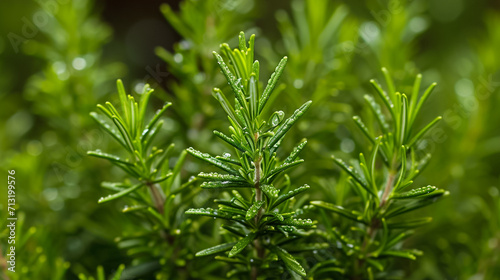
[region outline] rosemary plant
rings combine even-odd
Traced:
[[[378,96],[384,105],[384,109],[376,102],[374,97],[368,94],[364,97],[374,117],[374,122],[365,124],[357,115],[353,117],[355,124],[372,145],[367,158],[362,152],[359,156],[359,162],[350,166],[340,159],[334,157],[335,163],[349,175],[346,186],[339,186],[344,194],[343,205],[337,205],[322,201],[312,201],[311,204],[339,215],[348,220],[341,221],[341,228],[332,228],[330,218],[326,217],[324,222],[331,239],[338,242],[340,251],[335,261],[320,262],[313,270],[320,275],[323,269],[339,268],[335,271],[344,275],[346,279],[386,279],[393,276],[387,268],[392,258],[405,258],[413,260],[422,253],[417,250],[402,249],[400,242],[413,233],[412,229],[426,224],[432,220],[428,217],[409,218],[402,215],[433,203],[448,192],[430,185],[408,190],[417,176],[421,172],[428,162],[430,155],[419,158],[416,144],[442,117],[438,117],[419,130],[415,126],[416,119],[420,112],[424,103],[437,84],[431,84],[419,99],[419,93],[422,76],[417,74],[410,98],[396,91],[394,84],[387,70],[382,68],[388,88],[387,92],[374,80],[370,81]],[[379,131],[380,136],[376,137],[375,131]],[[347,195],[351,191],[352,196]]]
[[[247,45],[245,35],[242,31],[239,36],[239,49],[231,50],[227,44],[221,44],[221,53],[229,60],[228,65],[218,53],[214,52],[215,58],[228,82],[235,98],[233,106],[220,89],[214,87],[213,94],[228,116],[230,136],[216,130],[214,134],[234,149],[234,156],[226,153],[222,156],[212,156],[189,147],[187,151],[193,156],[209,163],[222,170],[225,174],[215,173],[200,173],[198,177],[205,180],[202,184],[201,188],[222,191],[221,198],[215,199],[219,209],[205,208],[188,210],[186,214],[206,216],[229,221],[221,227],[230,235],[228,242],[197,252],[197,256],[219,254],[216,259],[234,265],[234,269],[229,272],[227,276],[247,277],[254,279],[260,277],[281,275],[286,267],[290,274],[305,276],[305,271],[299,262],[284,248],[285,244],[307,234],[304,229],[314,228],[314,222],[309,219],[298,219],[298,215],[303,213],[303,209],[294,208],[294,197],[310,188],[306,185],[292,189],[284,172],[304,161],[297,157],[306,144],[305,139],[283,160],[278,159],[277,151],[285,135],[311,105],[311,101],[305,103],[286,120],[282,111],[275,112],[267,119],[264,114],[269,99],[285,67],[287,56],[282,59],[271,76],[265,89],[261,91],[259,85],[259,62],[254,60],[254,47],[255,35],[251,36]]]
[[[194,179],[180,185],[180,172],[187,152],[182,152],[172,170],[169,169],[169,156],[174,147],[173,143],[164,149],[152,145],[155,138],[159,133],[164,121],[159,119],[172,104],[167,102],[147,123],[146,118],[148,103],[153,90],[146,84],[138,103],[133,96],[126,95],[122,82],[118,80],[117,84],[122,114],[108,101],[103,105],[97,105],[102,114],[92,112],[91,115],[121,146],[128,155],[128,159],[99,151],[88,151],[89,155],[109,160],[113,165],[123,170],[130,177],[122,182],[103,182],[102,186],[113,193],[100,199],[99,203],[109,202],[123,197],[133,204],[123,207],[123,213],[135,213],[139,219],[137,223],[143,227],[135,225],[133,233],[128,236],[123,236],[118,238],[120,248],[125,250],[135,258],[134,265],[151,262],[162,263],[164,272],[156,272],[157,279],[167,279],[167,275],[173,275],[185,265],[188,251],[185,245],[187,235],[184,231],[189,221],[179,219],[178,211],[184,211],[187,207],[183,205],[191,199],[190,187],[195,181]],[[147,251],[148,258],[144,256]]]

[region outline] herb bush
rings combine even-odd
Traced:
[[[500,216],[498,162],[499,78],[500,16],[497,3],[461,1],[346,1],[180,0],[152,8],[156,15],[145,14],[150,4],[113,3],[109,1],[74,0],[66,1],[5,1],[0,4],[0,29],[6,36],[0,37],[0,114],[3,118],[0,167],[16,171],[16,272],[8,271],[9,231],[3,218],[0,233],[0,279],[356,279],[497,279],[500,272]],[[166,38],[167,44],[153,48],[146,36]],[[1,218],[7,217],[5,192],[0,193]],[[161,34],[151,23],[168,25],[170,33]],[[141,60],[147,55],[157,62]]]
[[[351,188],[360,197],[351,201],[352,210],[323,201],[308,202],[303,199],[297,201],[296,196],[311,188],[307,184],[294,188],[286,172],[304,161],[298,157],[308,142],[304,139],[283,159],[277,158],[277,152],[287,133],[311,106],[311,100],[305,103],[286,119],[284,111],[278,111],[266,116],[268,102],[285,68],[288,58],[284,57],[279,63],[264,89],[260,90],[260,63],[254,59],[255,34],[247,41],[242,31],[239,36],[239,47],[233,50],[226,44],[221,44],[221,50],[228,63],[217,52],[213,53],[234,97],[233,105],[219,88],[213,88],[213,95],[228,116],[230,136],[215,129],[213,134],[234,149],[234,158],[229,152],[216,157],[190,147],[182,153],[171,173],[168,167],[167,157],[174,144],[162,150],[151,144],[164,123],[159,118],[172,103],[167,103],[147,122],[145,118],[148,103],[152,90],[146,84],[139,102],[126,93],[121,80],[117,84],[122,114],[109,102],[98,107],[108,120],[95,113],[90,114],[128,153],[128,159],[99,151],[89,151],[89,155],[106,159],[131,176],[135,180],[116,183],[103,182],[102,186],[114,192],[110,195],[100,198],[100,203],[127,196],[133,201],[133,205],[125,207],[121,212],[133,212],[153,223],[146,228],[152,229],[133,237],[119,238],[120,247],[129,249],[132,255],[138,250],[156,255],[165,272],[155,273],[158,279],[176,273],[174,268],[164,268],[170,264],[186,265],[182,253],[189,254],[185,247],[188,220],[174,221],[180,217],[176,213],[184,208],[178,203],[190,203],[185,199],[176,197],[187,191],[188,200],[190,187],[197,179],[192,179],[184,184],[173,185],[181,170],[186,152],[226,173],[200,172],[196,178],[203,180],[200,188],[219,191],[220,197],[214,200],[218,208],[191,208],[184,212],[188,215],[210,217],[229,221],[221,226],[225,242],[197,252],[196,257],[216,255],[215,259],[233,267],[225,276],[251,279],[272,278],[287,271],[292,278],[327,274],[350,278],[384,278],[392,275],[385,268],[387,258],[394,257],[413,259],[421,253],[417,250],[397,250],[402,240],[412,233],[408,230],[427,224],[431,219],[425,218],[393,222],[392,218],[428,205],[447,192],[428,186],[405,191],[428,162],[429,154],[421,159],[416,158],[415,145],[442,117],[437,118],[418,131],[413,127],[416,117],[435,86],[430,85],[419,99],[419,92],[422,76],[418,74],[409,100],[406,95],[395,91],[395,86],[387,70],[382,68],[388,88],[386,93],[375,80],[370,81],[392,119],[387,120],[381,108],[370,95],[364,95],[382,135],[374,137],[375,126],[367,127],[358,116],[352,118],[372,145],[368,161],[361,152],[358,167],[354,168],[334,157],[335,162],[351,176],[339,187],[345,196]],[[299,217],[314,207],[331,211],[355,222],[362,226],[341,225],[355,234],[351,237],[341,233],[323,213],[324,232],[314,231],[317,222]],[[291,252],[301,252],[329,249],[334,242],[340,243],[339,253],[344,257],[332,257],[314,265],[309,274]],[[311,243],[303,240],[311,236],[324,237],[326,242]],[[386,168],[377,168],[378,157]],[[145,262],[143,255],[139,262]]]

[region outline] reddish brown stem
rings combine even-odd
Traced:
[[[389,177],[383,193],[380,203],[379,207],[381,208],[385,205],[392,190],[394,182],[395,177],[395,173],[391,170],[389,174]]]
[[[162,215],[164,214],[164,206],[165,200],[163,197],[163,196],[158,189],[154,184],[149,183],[146,185],[148,185],[151,195],[153,202],[157,211]]]

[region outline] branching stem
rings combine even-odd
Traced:
[[[384,191],[381,198],[379,206],[379,211],[382,210],[387,203],[390,194],[393,188],[395,178],[398,171],[396,164],[396,156],[393,157],[392,163],[390,167],[387,182],[384,188]],[[361,248],[361,252],[365,255],[366,251],[373,240],[377,232],[381,225],[380,221],[376,216],[373,217],[369,226]],[[358,259],[357,267],[359,268],[363,266],[364,260],[362,259]]]

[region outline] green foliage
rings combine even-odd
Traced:
[[[3,265],[0,274],[1,279],[5,279],[16,280],[41,278],[46,279],[63,280],[66,272],[71,265],[60,256],[54,257],[51,256],[52,252],[49,248],[44,248],[44,245],[51,242],[51,232],[42,227],[28,226],[25,212],[17,212],[15,243],[8,243],[11,229],[7,227],[12,220],[5,220],[2,224],[2,229],[0,232],[0,240],[2,240],[2,244],[6,244],[5,251],[0,252],[0,263]],[[6,254],[10,252],[10,246],[15,246],[15,272],[7,271],[7,261],[10,261],[10,257]],[[0,213],[2,217],[9,217],[7,213],[2,210]]]
[[[393,258],[405,258],[413,260],[422,253],[417,250],[402,249],[400,243],[412,234],[414,228],[427,224],[432,218],[403,218],[399,216],[433,203],[448,192],[433,186],[421,187],[406,191],[427,164],[430,154],[418,159],[420,153],[415,144],[422,139],[425,133],[441,119],[440,116],[419,130],[415,125],[415,121],[424,103],[432,91],[436,84],[431,84],[419,98],[422,75],[417,75],[410,97],[396,91],[391,77],[386,69],[382,68],[387,86],[387,92],[374,80],[370,81],[379,99],[385,107],[380,106],[371,95],[365,95],[365,100],[374,120],[366,124],[357,116],[353,117],[356,124],[371,145],[368,158],[362,152],[354,167],[335,157],[334,162],[350,176],[342,188],[348,193],[340,205],[314,200],[310,203],[320,209],[324,209],[346,218],[339,228],[327,229],[329,240],[337,240],[341,245],[337,263],[329,264],[341,269],[337,272],[347,278],[386,279],[394,275],[388,265]],[[320,263],[321,268],[314,272],[319,275],[329,266]],[[325,220],[325,226],[332,224]]]
[[[285,54],[290,58],[287,67],[287,71],[283,76],[284,81],[271,98],[271,105],[275,99],[289,107],[297,107],[307,100],[314,100],[315,104],[321,104],[309,112],[308,116],[296,130],[291,132],[289,137],[298,140],[305,137],[310,139],[309,152],[303,155],[308,160],[318,160],[321,155],[338,147],[338,138],[325,135],[327,131],[335,131],[351,110],[350,98],[348,94],[341,94],[346,90],[350,90],[356,85],[356,81],[348,71],[351,66],[352,53],[344,50],[352,48],[353,42],[357,40],[358,34],[354,30],[355,22],[347,5],[325,0],[311,1],[295,0],[290,2],[290,7],[274,13],[280,34],[278,42],[261,49],[261,53],[270,65],[279,58],[281,54]],[[307,171],[316,174],[326,174],[330,172],[325,165],[319,164],[315,168]],[[330,141],[316,141],[323,137],[329,137]],[[299,177],[303,175],[300,171],[295,176]],[[308,122],[314,122],[313,126]],[[339,99],[341,95],[345,97]]]
[[[122,182],[103,182],[102,187],[112,192],[109,196],[99,198],[99,203],[109,202],[120,198],[128,200],[132,204],[124,206],[122,212],[131,214],[140,219],[139,228],[136,224],[133,234],[118,237],[118,247],[127,250],[128,254],[135,259],[134,267],[143,267],[139,274],[150,273],[147,264],[153,262],[160,262],[165,264],[160,271],[155,272],[158,279],[166,279],[165,273],[169,274],[177,269],[186,265],[186,260],[189,250],[185,247],[187,235],[186,228],[189,224],[188,220],[179,219],[178,211],[182,211],[190,198],[191,186],[195,181],[194,179],[182,184],[180,172],[186,155],[185,151],[181,153],[172,169],[169,168],[169,158],[174,147],[173,144],[160,149],[152,144],[159,133],[164,122],[161,118],[171,103],[165,103],[147,122],[146,118],[148,107],[148,103],[153,92],[149,85],[145,85],[139,101],[126,93],[122,82],[118,79],[117,84],[121,113],[109,101],[102,105],[97,105],[102,114],[89,113],[104,130],[118,142],[126,153],[127,157],[122,157],[97,150],[87,152],[92,156],[105,159],[126,173],[129,177]]]
[[[186,147],[196,144],[208,142],[212,132],[203,128],[216,120],[215,116],[218,112],[211,102],[211,93],[214,86],[222,86],[224,82],[217,67],[212,60],[212,51],[218,47],[221,42],[225,42],[233,37],[238,31],[246,29],[249,25],[249,20],[256,17],[253,8],[255,4],[253,0],[240,0],[236,1],[218,0],[197,1],[189,0],[181,2],[178,12],[167,4],[161,5],[160,10],[168,22],[182,37],[182,41],[174,45],[173,52],[161,47],[155,48],[155,53],[166,62],[169,73],[176,79],[169,79],[167,85],[176,105],[173,109],[178,116],[177,120],[180,124],[178,133]]]
[[[97,277],[87,276],[83,274],[80,274],[79,277],[80,280],[105,280],[107,279],[105,276],[105,272],[102,266],[98,266],[97,271]],[[125,266],[124,265],[120,265],[114,274],[109,279],[112,280],[120,280],[122,276],[123,271],[125,268]]]
[[[202,256],[223,253],[229,251],[226,256],[218,259],[234,264],[234,269],[227,274],[231,276],[246,277],[250,275],[252,279],[266,275],[270,276],[281,273],[285,267],[290,273],[305,276],[305,271],[298,261],[284,248],[283,244],[309,234],[306,230],[314,227],[314,222],[309,219],[301,219],[297,217],[305,210],[299,205],[294,205],[294,197],[309,188],[307,185],[294,189],[285,176],[281,176],[303,160],[297,159],[299,151],[303,148],[305,141],[284,160],[277,158],[277,151],[286,134],[310,106],[311,102],[307,102],[286,119],[282,111],[277,111],[268,118],[262,113],[283,71],[287,58],[283,57],[262,92],[259,83],[259,62],[254,59],[255,35],[251,36],[247,44],[244,32],[239,35],[239,47],[233,50],[226,44],[221,44],[221,51],[228,63],[215,51],[214,56],[233,93],[235,101],[232,105],[220,89],[216,88],[212,92],[228,116],[230,136],[218,131],[213,133],[234,148],[234,156],[228,153],[221,156],[212,156],[191,148],[187,150],[190,154],[230,174],[208,173],[198,174],[204,181],[201,187],[223,191],[230,189],[231,193],[221,193],[222,198],[214,200],[218,205],[218,209],[190,209],[185,214],[207,216],[227,220],[228,224],[224,228],[232,241],[198,252],[196,256]]]
[[[350,54],[346,54],[342,50],[343,45],[356,38],[356,34],[347,34],[343,24],[349,24],[349,8],[344,5],[337,5],[327,0],[313,1],[296,0],[291,2],[291,16],[281,9],[275,14],[282,37],[283,50],[290,56],[291,60],[286,78],[294,94],[288,98],[295,103],[300,102],[301,97],[310,98],[321,101],[334,95],[338,89],[344,87],[348,79],[343,72],[348,66]],[[337,79],[328,79],[333,75],[337,76]]]
[[[341,1],[183,0],[176,4],[162,5],[159,13],[147,13],[149,4],[120,3],[119,7],[91,0],[37,1],[0,1],[0,65],[1,167],[19,174],[17,186],[16,273],[9,273],[5,257],[0,257],[0,279],[27,279],[112,279],[121,263],[128,264],[119,277],[123,279],[243,279],[256,274],[262,279],[307,279],[496,279],[500,273],[500,210],[499,167],[500,73],[500,17],[491,1]],[[267,123],[258,129],[265,142],[277,141],[280,147],[268,155],[267,183],[260,184],[262,200],[256,200],[253,152],[267,149],[256,145],[237,124],[253,123],[254,118]],[[249,60],[246,41],[237,52],[224,47],[220,54],[232,75],[243,85],[243,105],[239,87],[234,91],[211,54],[223,42],[239,46],[236,35],[239,30],[259,35],[254,60]],[[126,94],[109,95],[118,76],[134,82],[137,109]],[[161,37],[164,48],[154,50],[164,62],[153,66],[143,58],[152,51],[149,43]],[[286,118],[310,99],[314,105],[290,128],[285,123]],[[161,34],[150,25],[163,13],[170,30]],[[0,232],[1,253],[6,255],[9,235],[4,223]],[[274,224],[272,232],[252,227],[257,217]],[[145,83],[158,90],[150,100],[139,98]],[[181,150],[191,146],[215,156],[190,151],[205,160],[189,156]],[[0,192],[0,218],[5,214],[6,192]],[[112,118],[99,109],[93,115],[100,127],[88,113],[100,102]],[[258,94],[249,94],[253,71]],[[86,157],[87,150],[103,150],[93,154],[104,161]],[[256,240],[262,245],[265,257],[258,258]],[[145,139],[137,140],[154,117]],[[383,87],[367,80],[381,76]],[[264,66],[257,70],[252,67],[256,58]],[[145,70],[154,79],[139,80]],[[162,101],[171,101],[175,106],[162,108]],[[313,219],[315,228],[300,227]],[[224,128],[227,119],[237,133]],[[161,188],[153,194],[147,182]],[[383,65],[392,73],[378,72]],[[390,177],[393,187],[385,193]],[[348,160],[351,153],[364,155]],[[116,106],[112,112],[105,99]],[[374,94],[364,95],[371,86]],[[212,96],[224,107],[221,111]],[[125,65],[131,70],[126,78]],[[156,115],[153,109],[165,109]],[[161,214],[156,205],[164,205]]]
[[[90,191],[97,178],[108,172],[100,166],[84,160],[86,148],[98,142],[104,148],[108,141],[100,141],[100,132],[94,128],[93,120],[88,117],[89,110],[94,107],[98,99],[107,93],[114,75],[121,75],[125,69],[124,64],[103,60],[102,51],[105,44],[111,40],[112,29],[101,20],[92,0],[75,1],[30,1],[12,5],[21,5],[21,10],[17,13],[7,8],[0,9],[14,19],[16,24],[5,29],[5,34],[12,32],[25,37],[14,53],[10,53],[14,48],[7,40],[0,43],[2,61],[8,57],[13,65],[9,71],[14,74],[9,79],[9,85],[1,89],[2,94],[7,93],[2,100],[1,115],[7,125],[1,125],[0,130],[4,136],[0,148],[3,154],[0,164],[5,169],[14,169],[19,175],[17,184],[21,187],[16,198],[17,206],[26,218],[22,229],[18,228],[18,236],[28,236],[31,231],[35,232],[17,249],[19,270],[8,275],[11,279],[68,279],[76,266],[68,264],[70,260],[102,262],[103,253],[94,248],[97,232],[100,238],[109,238],[116,228],[117,220],[106,223],[111,220],[107,214],[98,212],[95,201],[96,195]],[[81,255],[80,251],[94,251],[94,256]],[[1,208],[7,205],[2,192]]]
[[[104,115],[100,115],[94,112],[90,115],[127,151],[129,158],[123,159],[117,156],[104,153],[99,150],[88,152],[89,155],[106,159],[139,181],[137,185],[133,187],[129,186],[132,190],[119,184],[108,184],[106,185],[124,189],[129,192],[121,191],[111,197],[101,199],[101,202],[109,201],[125,195],[142,186],[146,186],[151,189],[158,188],[153,186],[157,183],[161,183],[170,177],[173,173],[167,173],[163,167],[169,152],[174,146],[164,149],[159,149],[151,145],[151,144],[163,125],[163,121],[159,120],[161,116],[172,103],[167,103],[160,109],[156,113],[148,123],[144,119],[148,101],[150,96],[153,91],[148,85],[145,86],[139,103],[130,95],[127,96],[122,81],[118,80],[117,84],[122,113],[120,115],[117,110],[110,102],[106,102],[105,106],[99,104],[97,106]],[[158,210],[162,210],[163,205],[158,204],[158,200],[156,198],[152,205]],[[105,119],[104,116],[108,118],[108,123]],[[166,186],[167,190],[171,186]]]

